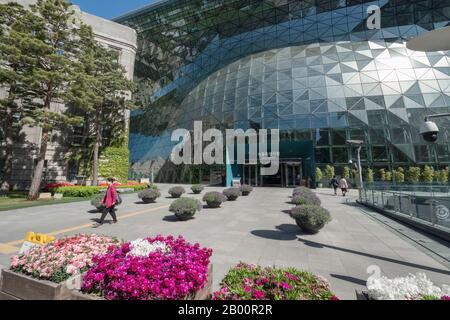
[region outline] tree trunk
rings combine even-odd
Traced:
[[[33,201],[38,199],[39,195],[39,190],[40,188],[45,161],[49,138],[49,133],[48,129],[42,128],[41,143],[39,154],[37,160],[37,164],[35,168],[31,185],[28,196],[28,200],[32,200]]]
[[[36,166],[34,170],[32,181],[28,196],[28,200],[33,201],[38,199],[39,193],[45,161],[49,139],[49,131],[48,127],[44,125],[42,129],[41,136],[41,143]],[[50,109],[50,98],[46,97],[45,101],[44,108],[43,107],[44,112],[48,112]]]
[[[96,131],[94,147],[93,154],[93,180],[92,185],[97,187],[98,183],[98,177],[99,157],[99,150],[101,145],[102,137],[102,127],[100,123],[99,116],[97,115],[96,119],[96,123],[95,125]]]
[[[10,191],[11,187],[12,166],[13,158],[13,152],[14,138],[13,125],[14,121],[12,108],[8,106],[6,109],[6,121],[5,132],[6,136],[5,155],[5,161],[3,171],[3,177],[1,182],[0,191],[6,193]]]

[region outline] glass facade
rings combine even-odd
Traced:
[[[415,164],[430,164],[441,167],[450,164],[448,131],[450,120],[442,119],[436,122],[443,129],[438,142],[435,146],[425,143],[418,133],[425,115],[450,111],[450,54],[446,52],[427,53],[410,51],[406,47],[406,41],[424,32],[450,25],[450,2],[432,0],[420,1],[386,0],[374,1],[334,0],[182,1],[171,0],[160,2],[118,18],[119,22],[135,28],[138,33],[138,51],[135,72],[141,109],[132,113],[130,139],[132,177],[156,175],[156,181],[187,182],[210,175],[211,167],[177,168],[167,160],[175,143],[170,141],[172,131],[179,128],[192,129],[194,120],[202,120],[204,128],[280,129],[282,145],[305,141],[311,142],[314,149],[311,165],[300,167],[298,172],[312,177],[312,167],[332,164],[342,168],[357,156],[346,144],[347,139],[360,139],[366,142],[361,154],[364,166],[385,168]],[[368,7],[375,4],[381,8],[381,30],[368,30]],[[305,161],[305,152],[284,152],[282,148],[280,156],[285,161]],[[282,173],[280,179],[290,178]]]

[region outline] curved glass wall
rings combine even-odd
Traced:
[[[405,48],[406,40],[426,31],[450,25],[450,4],[446,1],[352,1],[348,0],[302,1],[195,1],[163,1],[116,19],[137,29],[139,46],[135,72],[142,108],[132,113],[130,145],[133,176],[148,176],[152,171],[163,181],[176,181],[187,174],[166,161],[174,144],[170,142],[170,133],[177,128],[192,128],[194,120],[202,120],[205,127],[230,128],[280,128],[282,142],[312,141],[315,149],[315,161],[320,167],[330,163],[343,167],[355,156],[345,144],[346,139],[364,139],[363,160],[366,166],[390,167],[415,163],[446,166],[450,163],[447,127],[450,121],[443,119],[438,123],[444,130],[437,145],[428,145],[421,140],[417,130],[425,115],[450,111],[450,55],[444,52],[428,53],[413,52]],[[367,30],[367,7],[377,4],[381,9],[381,30]],[[196,176],[203,175],[209,168],[202,168]]]

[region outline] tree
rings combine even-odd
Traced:
[[[408,172],[408,182],[415,184],[417,184],[420,180],[421,175],[421,171],[420,167],[409,167]]]
[[[322,171],[318,166],[316,169],[315,175],[315,179],[317,183],[321,183],[323,179],[323,175]]]
[[[423,182],[430,184],[433,182],[434,178],[434,169],[431,167],[426,165],[423,170],[422,174],[422,178]]]
[[[449,179],[449,171],[448,167],[443,169],[442,169],[437,172],[436,175],[437,181],[442,184],[447,184]]]
[[[366,172],[366,182],[370,184],[374,182],[374,174],[373,169],[369,168],[368,168]]]
[[[383,167],[381,170],[380,168],[378,172],[380,179],[380,181],[385,182],[386,180],[386,171]]]
[[[326,173],[327,179],[330,180],[335,176],[335,171],[334,167],[333,167],[329,165],[327,165],[325,169]]]
[[[385,181],[387,182],[392,181],[392,172],[389,170],[388,169],[385,173]]]
[[[92,169],[93,185],[98,185],[99,163],[100,148],[105,145],[104,140],[105,135],[111,136],[116,141],[110,141],[110,144],[120,147],[123,143],[126,136],[126,110],[132,107],[127,98],[130,92],[134,90],[134,84],[126,78],[126,73],[119,61],[118,52],[104,47],[95,41],[91,28],[82,24],[79,33],[80,42],[82,46],[83,50],[81,54],[77,80],[74,89],[72,96],[72,103],[84,109],[86,115],[84,124],[93,140],[92,161]]]
[[[0,117],[3,121],[3,130],[5,137],[5,158],[3,172],[3,178],[0,182],[0,192],[8,192],[11,188],[11,181],[13,158],[13,147],[16,140],[16,133],[20,127],[20,123],[15,116],[25,111],[23,106],[20,102],[19,96],[22,88],[23,76],[22,70],[24,65],[23,61],[26,57],[22,52],[16,49],[16,41],[21,38],[21,34],[30,28],[30,12],[26,10],[19,4],[15,3],[10,3],[6,5],[0,3],[0,87],[4,88],[7,92],[6,97],[0,100]]]
[[[69,3],[64,0],[37,0],[36,4],[30,6],[30,12],[19,18],[21,22],[14,25],[8,35],[12,47],[20,64],[20,72],[14,72],[21,77],[21,90],[20,95],[21,103],[31,110],[22,122],[31,126],[40,127],[40,144],[28,197],[29,201],[37,199],[39,192],[48,144],[53,130],[68,126],[79,122],[79,118],[75,117],[69,113],[56,111],[51,108],[52,103],[67,103],[67,94],[72,84],[75,71],[77,48],[75,19]],[[27,25],[27,29],[16,27],[17,26]]]
[[[393,176],[396,183],[404,183],[405,178],[404,171],[402,167],[397,168],[399,169],[393,171]]]
[[[348,181],[350,178],[350,168],[346,166],[343,169],[343,178],[347,179]]]

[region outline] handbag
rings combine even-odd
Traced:
[[[118,205],[122,204],[122,198],[119,193],[117,193],[117,197],[116,204]]]

